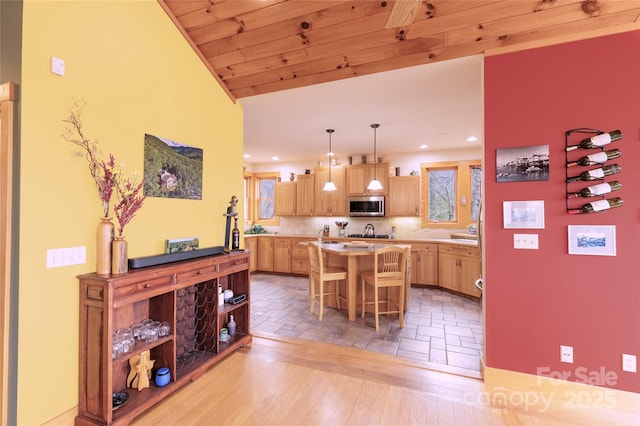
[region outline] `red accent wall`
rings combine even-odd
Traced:
[[[640,373],[622,372],[622,353],[637,355],[640,363],[640,30],[626,33],[485,58],[485,227],[486,364],[491,367],[538,375],[540,371],[568,373],[567,380],[605,386],[640,393]],[[567,215],[565,196],[565,131],[583,127],[605,130],[622,129],[623,139],[610,145],[623,151],[617,161],[623,168],[617,176],[624,188],[616,193],[624,199],[623,207],[599,213],[584,215]],[[496,149],[540,145],[549,144],[550,168],[548,181],[497,183],[496,178]],[[616,225],[617,256],[568,255],[568,225]],[[544,200],[545,229],[503,229],[502,201]],[[515,250],[512,236],[517,233],[534,233],[539,235],[539,250]],[[574,364],[560,363],[560,344],[574,347]]]

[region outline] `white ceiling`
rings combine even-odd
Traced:
[[[239,99],[244,108],[244,153],[251,156],[244,161],[251,163],[273,162],[272,157],[278,155],[280,163],[306,160],[323,161],[328,151],[329,139],[326,129],[333,128],[332,149],[340,161],[349,156],[369,155],[370,160],[373,155],[373,134],[372,123],[380,123],[377,133],[377,153],[380,158],[395,153],[421,152],[418,145],[427,144],[430,151],[482,145],[482,56],[478,55],[370,75]],[[477,136],[477,142],[466,142],[468,136]]]

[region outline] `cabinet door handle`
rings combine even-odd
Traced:
[[[199,275],[203,274],[202,273],[202,271],[198,270],[196,274]]]
[[[150,286],[150,284],[146,283],[142,286],[145,288],[149,288]]]

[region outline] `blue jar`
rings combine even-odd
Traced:
[[[166,385],[170,383],[171,377],[169,368],[165,367],[162,367],[157,371],[155,379],[155,384],[160,387],[166,386]]]

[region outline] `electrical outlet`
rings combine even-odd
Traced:
[[[569,363],[573,363],[573,347],[569,346],[565,346],[561,345],[560,348],[560,358],[561,362]]]
[[[626,354],[622,354],[622,370],[628,372],[636,373],[637,371],[637,357],[634,355]]]

